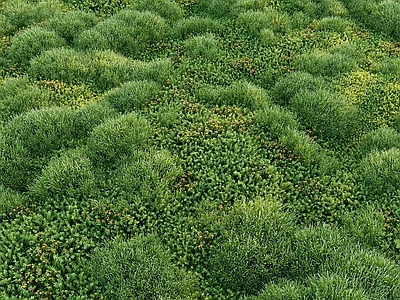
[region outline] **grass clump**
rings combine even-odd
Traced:
[[[171,260],[169,251],[161,242],[158,237],[152,234],[147,236],[135,236],[126,241],[116,240],[96,249],[92,255],[89,268],[92,275],[96,280],[98,286],[101,290],[103,295],[109,299],[136,299],[140,300],[151,299],[195,299],[198,294],[195,278],[183,270],[175,266]]]
[[[128,8],[139,11],[144,11],[142,12],[149,11],[155,13],[172,23],[177,21],[183,18],[183,11],[181,7],[174,1],[164,0],[133,0],[131,5]]]
[[[220,52],[219,45],[218,41],[213,34],[204,35],[193,37],[185,41],[186,55],[192,58],[203,57],[207,59],[214,59],[218,57]]]
[[[141,12],[129,9],[130,10],[124,10],[99,23],[93,28],[88,31],[83,32],[76,40],[74,44],[78,49],[87,50],[87,49],[102,50],[111,50],[122,53],[124,55],[134,57],[141,54],[145,50],[150,47],[152,43],[156,43],[165,38],[170,34],[170,27],[163,18],[158,15],[147,11]]]
[[[17,63],[24,67],[28,66],[30,59],[38,55],[47,50],[60,47],[67,45],[66,44],[65,40],[59,36],[56,32],[48,30],[38,27],[33,27],[20,32],[12,37],[11,42],[11,46],[9,50],[9,58],[13,63]]]
[[[113,108],[120,112],[129,112],[142,110],[148,102],[155,99],[162,89],[161,85],[153,81],[146,81],[134,81],[125,83],[121,87],[113,89],[109,91],[104,95],[103,99],[111,104]]]
[[[224,105],[241,107],[246,108],[253,110],[269,105],[271,101],[268,95],[265,90],[245,81],[234,81],[230,86],[224,87],[208,87],[210,86],[200,87],[196,92],[196,96],[199,101],[208,105],[215,106],[222,106]]]
[[[272,281],[284,276],[290,266],[293,236],[293,220],[281,210],[280,205],[267,199],[258,199],[251,202],[236,204],[231,212],[223,218],[220,225],[218,243],[210,251],[209,256],[205,258],[205,266],[210,277],[209,281],[212,285],[220,287],[224,292],[230,291],[242,294],[255,295],[262,289],[265,283]]]
[[[60,15],[58,15],[46,21],[43,27],[47,29],[55,32],[61,37],[69,44],[72,44],[75,38],[82,32],[94,26],[98,21],[94,13],[77,10],[73,10]]]
[[[287,133],[291,130],[297,130],[301,128],[297,120],[295,115],[291,112],[277,105],[271,105],[263,108],[256,112],[254,120],[255,124],[260,128],[266,133],[275,138],[278,138]]]
[[[364,156],[373,151],[379,151],[388,150],[391,148],[400,148],[400,134],[395,130],[391,128],[380,128],[373,131],[369,132],[365,135],[357,148],[361,156]]]
[[[235,5],[238,0],[198,0],[196,4],[194,5],[193,9],[196,14],[199,15],[216,19],[229,18],[234,12]]]
[[[173,27],[173,31],[172,35],[180,39],[184,39],[195,36],[202,35],[209,33],[217,33],[223,30],[224,26],[222,22],[216,21],[208,17],[190,16],[190,17],[182,19],[176,22]]]
[[[63,6],[59,1],[55,0],[32,1],[16,0],[10,1],[5,1],[3,6],[2,13],[8,19],[15,31],[25,28],[31,25],[40,23],[48,19],[61,13]]]
[[[103,92],[107,90],[118,86],[135,78],[137,80],[153,80],[162,83],[166,83],[172,72],[172,64],[169,59],[157,60],[147,62],[132,60],[111,51],[96,51],[85,53],[80,53],[70,49],[64,48],[57,48],[45,52],[41,55],[32,60],[28,72],[32,77],[43,80],[56,80],[70,84],[85,84],[93,88],[93,90]]]
[[[93,129],[92,133],[87,142],[87,149],[89,158],[92,160],[94,165],[102,169],[114,169],[115,166],[136,155],[138,151],[146,150],[150,147],[152,132],[152,128],[146,120],[135,113],[132,113],[108,120]]]
[[[371,196],[376,196],[378,200],[380,196],[394,192],[400,188],[400,148],[391,148],[387,150],[377,151],[370,152],[360,163],[358,170],[360,180],[371,194]]]
[[[27,111],[31,109],[38,108],[40,107],[40,104],[43,98],[43,92],[38,86],[33,84],[29,81],[28,77],[20,77],[18,78],[8,78],[0,83],[0,117],[1,121],[5,121],[11,118],[16,115]]]
[[[296,114],[299,119],[306,128],[314,131],[317,137],[330,142],[334,146],[339,146],[353,139],[360,123],[359,118],[359,114],[357,108],[349,103],[345,97],[339,94],[333,93],[327,90],[319,90],[312,92],[306,92],[298,93],[291,101],[289,106]]]
[[[139,227],[143,229],[153,228],[165,221],[167,214],[174,209],[172,205],[174,199],[171,191],[175,182],[183,173],[176,161],[167,151],[151,151],[148,153],[138,151],[135,156],[130,158],[130,161],[120,167],[116,173],[114,185],[111,189],[117,191],[115,198],[113,200],[117,205],[122,206],[129,207],[129,211],[134,215]]]
[[[278,79],[273,88],[271,93],[274,99],[278,104],[283,105],[288,105],[290,101],[297,93],[309,91],[312,92],[324,87],[328,85],[325,82],[321,77],[317,77],[309,73],[303,72],[292,72],[287,75]]]
[[[30,111],[24,114],[17,116],[7,123],[2,132],[5,137],[11,141],[18,141],[30,152],[32,157],[45,157],[52,154],[53,151],[59,150],[65,147],[72,141],[74,129],[72,119],[73,115],[73,111],[66,108],[49,108]]]
[[[82,149],[75,149],[65,153],[60,157],[53,160],[44,168],[36,180],[32,185],[29,190],[31,197],[37,202],[43,202],[60,200],[69,199],[86,199],[96,194],[96,184],[94,175],[92,169],[91,163]]]
[[[6,219],[11,214],[13,210],[22,205],[25,205],[27,202],[26,197],[21,194],[15,191],[5,187],[2,185],[0,185],[0,220]]]
[[[297,70],[310,73],[314,75],[320,75],[330,77],[336,76],[341,74],[346,73],[353,71],[357,68],[357,62],[355,58],[350,55],[343,53],[329,53],[317,50],[299,56],[294,62],[294,64]]]

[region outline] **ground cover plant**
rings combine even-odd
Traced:
[[[253,300],[276,299],[400,299],[400,2],[392,0],[100,0],[0,0],[0,299],[232,299]]]

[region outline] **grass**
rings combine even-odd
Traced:
[[[0,299],[196,299],[200,300],[331,299],[399,299],[400,217],[400,85],[397,2],[368,0],[100,0],[0,0]]]

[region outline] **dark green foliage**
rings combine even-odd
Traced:
[[[111,104],[111,106],[120,112],[130,112],[143,109],[148,102],[155,99],[162,89],[161,85],[153,81],[146,81],[134,81],[125,83],[121,87],[113,89],[109,91],[105,94],[103,99]]]
[[[379,151],[371,151],[360,163],[360,165],[357,171],[361,181],[365,186],[366,189],[371,192],[372,196],[375,196],[379,202],[379,197],[385,194],[389,194],[399,189],[400,189],[400,148],[391,148],[391,149]]]
[[[396,130],[389,128],[380,128],[366,134],[361,141],[359,147],[358,145],[358,150],[361,156],[364,156],[373,151],[377,151],[388,150],[391,148],[400,148],[400,134]]]
[[[78,9],[89,11],[92,11],[102,16],[105,15],[111,15],[116,13],[124,9],[131,4],[134,0],[62,0],[63,2],[72,6]]]
[[[294,177],[292,185],[285,188],[284,194],[287,199],[285,201],[287,207],[295,214],[297,222],[303,224],[309,224],[326,223],[334,225],[341,222],[340,216],[344,214],[346,210],[357,206],[357,199],[354,195],[356,189],[353,178],[347,174],[343,173],[340,174],[333,172],[339,168],[333,162],[333,166],[330,165],[329,157],[325,158],[318,152],[313,158],[321,169],[330,167],[331,171],[319,170],[323,175],[319,176],[315,175],[310,178],[304,178],[305,174],[299,173]],[[325,163],[329,166],[324,166]]]
[[[327,90],[319,90],[311,92],[307,91],[299,93],[291,100],[289,106],[294,111],[301,122],[308,129],[313,130],[317,137],[329,142],[334,146],[338,146],[353,139],[360,123],[359,118],[359,114],[356,107],[350,104],[345,97],[339,94],[333,93]]]
[[[87,142],[88,151],[88,155],[96,167],[104,169],[112,169],[118,164],[137,155],[138,151],[148,150],[150,143],[151,145],[152,128],[144,118],[139,116],[135,112],[112,119],[106,121],[94,129]]]
[[[82,32],[94,26],[97,22],[97,18],[93,13],[85,12],[78,10],[73,11],[69,11],[61,15],[58,15],[46,21],[44,28],[51,30],[57,33],[60,37],[64,38],[67,43],[71,44],[78,35]]]
[[[172,71],[172,65],[169,59],[161,60],[155,60],[148,63],[140,61],[131,60],[123,56],[110,51],[97,51],[86,53],[79,53],[73,50],[64,48],[60,48],[47,51],[38,57],[32,60],[28,73],[33,77],[38,79],[57,80],[71,84],[77,84],[84,83],[91,86],[96,90],[103,91],[110,89],[135,78],[137,80],[153,80],[164,84],[168,79]]]
[[[272,94],[274,98],[278,103],[283,105],[287,105],[294,96],[300,92],[313,91],[319,90],[321,88],[326,86],[326,84],[322,78],[313,76],[309,73],[301,72],[292,72],[286,76],[279,79],[276,83],[272,91]]]
[[[38,178],[29,189],[31,197],[37,202],[47,201],[50,199],[58,200],[67,199],[83,199],[96,196],[96,185],[91,163],[84,153],[84,151],[80,149],[75,149],[77,150],[68,151],[60,157],[53,160],[44,168]]]
[[[129,56],[134,57],[138,55],[152,44],[166,38],[169,34],[171,29],[163,18],[155,14],[148,12],[140,12],[133,10],[124,10],[99,23],[93,28],[88,31],[83,32],[76,40],[74,44],[78,48],[84,50],[92,49],[99,50],[105,50],[109,49],[123,54]]]
[[[65,40],[59,36],[56,32],[48,30],[38,27],[34,27],[24,30],[17,34],[11,39],[11,46],[9,50],[9,59],[14,63],[18,63],[25,67],[29,64],[30,59],[40,54],[44,51],[60,47],[67,45],[66,44]]]
[[[94,252],[90,264],[90,271],[93,277],[98,281],[98,285],[107,299],[136,299],[140,300],[151,299],[175,299],[179,300],[190,299],[195,299],[198,293],[195,278],[189,274],[175,266],[171,260],[168,250],[155,235],[149,235],[147,236],[135,236],[125,242],[118,239],[102,247],[97,248]]]
[[[211,250],[209,256],[205,258],[205,266],[210,277],[209,282],[220,287],[224,291],[230,291],[248,294],[257,294],[263,287],[265,283],[285,276],[291,266],[293,231],[293,220],[287,215],[281,211],[280,205],[268,199],[258,199],[251,202],[236,204],[231,212],[223,218],[220,224],[218,242]]]

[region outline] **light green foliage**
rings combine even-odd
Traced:
[[[327,90],[320,90],[313,92],[306,92],[298,93],[291,101],[289,106],[296,114],[299,119],[306,128],[312,130],[317,137],[330,142],[335,147],[347,142],[353,139],[360,123],[357,108],[349,103],[346,98],[339,94],[331,92]]]
[[[37,55],[41,54],[44,51],[60,47],[67,45],[66,44],[65,40],[59,36],[56,32],[43,29],[39,27],[33,27],[20,32],[14,36],[11,40],[11,46],[9,50],[9,59],[14,63],[19,63],[24,67],[28,65],[30,60]]]
[[[245,81],[237,81],[226,87],[200,87],[196,92],[196,96],[200,102],[207,105],[220,106],[226,105],[235,106],[246,108],[253,110],[267,106],[271,103],[271,101],[265,90]]]
[[[206,34],[208,35],[196,36],[191,38],[185,41],[186,53],[189,57],[195,58],[199,57],[203,57],[206,59],[214,59],[219,57],[220,52],[219,45],[218,41],[213,34]]]
[[[391,149],[379,151],[372,151],[364,158],[363,158],[357,171],[361,181],[365,186],[366,189],[371,192],[372,196],[377,196],[378,202],[381,195],[388,194],[399,189],[400,187],[400,148],[391,148]]]
[[[38,202],[48,201],[48,199],[60,200],[65,199],[84,199],[92,196],[96,196],[96,187],[94,175],[92,169],[91,163],[85,155],[83,150],[77,148],[76,150],[68,151],[60,157],[53,160],[44,168],[36,181],[32,185],[29,190],[31,196],[36,203]]]
[[[87,142],[87,149],[89,158],[91,159],[96,167],[104,169],[112,169],[118,164],[136,155],[138,150],[139,151],[147,150],[151,142],[150,138],[152,134],[152,129],[146,120],[135,113],[130,113],[132,114],[123,115],[114,119],[110,119],[93,129],[93,131]]]
[[[211,250],[209,256],[205,258],[205,265],[210,278],[210,283],[217,285],[224,291],[230,291],[248,294],[257,294],[268,281],[275,280],[285,275],[291,267],[291,261],[293,233],[293,219],[282,211],[281,206],[269,199],[257,199],[251,202],[245,202],[236,204],[230,213],[222,219],[218,229],[219,235],[217,244]]]
[[[62,5],[59,1],[55,0],[32,1],[16,0],[9,0],[5,1],[2,12],[7,18],[15,30],[22,29],[34,24],[40,23],[56,15],[61,13]]]
[[[92,27],[97,23],[97,19],[94,13],[79,11],[81,10],[72,10],[74,11],[69,11],[63,14],[58,15],[46,21],[43,27],[49,30],[56,32],[60,37],[64,38],[67,43],[71,44],[78,35],[82,32]]]
[[[358,150],[361,156],[364,156],[373,151],[377,151],[388,150],[391,148],[400,148],[400,134],[396,130],[389,128],[379,128],[366,134],[361,141],[359,147],[358,145]]]
[[[120,85],[125,82],[130,81],[134,78],[137,80],[153,80],[161,83],[165,83],[172,72],[172,65],[169,59],[155,60],[147,63],[142,61],[135,61],[110,51],[97,51],[86,53],[80,53],[70,49],[62,48],[47,51],[38,57],[32,60],[28,73],[33,77],[38,79],[57,80],[70,84],[79,84],[84,83],[92,87],[98,91],[104,91]]]
[[[141,110],[145,107],[148,102],[155,99],[162,89],[161,85],[153,81],[146,81],[134,81],[125,83],[121,87],[113,89],[109,91],[104,95],[103,99],[111,104],[112,107],[121,112],[131,112],[137,110]]]
[[[165,38],[169,35],[171,29],[163,18],[157,15],[147,11],[141,12],[129,9],[130,10],[124,10],[105,20],[99,23],[93,28],[88,31],[83,32],[76,40],[74,44],[78,48],[84,50],[92,49],[103,50],[110,49],[128,56],[135,57],[147,48],[153,43],[157,42]]]
[[[280,7],[280,1],[274,0],[238,0],[236,4],[237,9],[245,11],[261,11],[267,8],[267,7],[278,8]]]
[[[278,79],[272,91],[272,95],[277,102],[282,105],[287,105],[293,97],[297,94],[301,92],[311,91],[315,91],[326,86],[326,84],[322,78],[313,76],[309,73],[301,72],[292,72],[286,76]]]
[[[188,299],[195,299],[198,294],[195,278],[189,274],[175,266],[171,260],[168,250],[155,235],[150,235],[146,236],[135,236],[127,241],[122,241],[118,239],[102,247],[97,248],[94,252],[90,264],[90,271],[92,275],[98,282],[98,286],[102,289],[104,296],[108,299],[136,299],[140,300],[151,299],[177,299],[181,300]]]

